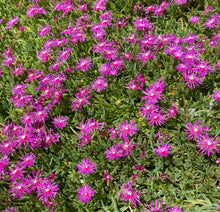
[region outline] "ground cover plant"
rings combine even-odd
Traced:
[[[219,179],[220,107],[220,46],[219,42],[220,4],[219,0],[153,0],[149,1],[119,0],[63,0],[0,0],[0,7],[0,137],[0,211],[104,211],[127,212],[131,211],[164,212],[197,211],[220,211]]]

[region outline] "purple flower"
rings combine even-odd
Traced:
[[[194,24],[195,24],[199,21],[199,17],[195,16],[192,16],[189,21]]]
[[[220,140],[215,140],[215,138],[209,138],[209,136],[207,134],[201,137],[197,140],[196,139],[197,145],[195,146],[199,147],[199,151],[201,151],[201,153],[206,155],[207,153],[208,157],[211,151],[214,156],[214,151],[212,150],[216,150],[217,153],[219,153],[219,150],[217,146],[218,146],[218,143],[220,143]]]
[[[169,145],[166,143],[167,144],[162,144],[162,146],[157,146],[157,149],[154,149],[154,150],[157,155],[157,156],[162,157],[163,156],[168,157],[168,154],[171,154],[171,145]]]
[[[25,167],[20,167],[19,163],[17,162],[16,166],[11,168],[11,170],[9,172],[9,180],[12,182],[16,180],[20,180],[24,178],[24,175],[23,174],[27,172],[23,170]]]
[[[150,115],[149,120],[151,120],[147,123],[150,124],[152,127],[155,123],[158,127],[158,125],[160,126],[165,123],[165,116],[161,114],[163,113],[160,111],[158,112],[152,112]]]
[[[182,212],[182,210],[176,206],[175,206],[168,212]]]
[[[37,197],[39,197],[39,201],[40,200],[44,202],[47,202],[55,198],[55,196],[58,192],[57,191],[59,190],[58,185],[54,182],[53,184],[51,181],[47,180],[45,180],[43,184],[39,185],[39,186],[37,190]]]
[[[52,50],[48,48],[44,47],[43,47],[41,52],[39,51],[37,52],[37,56],[40,60],[40,62],[47,62],[49,60],[52,53]]]
[[[106,158],[110,161],[114,159],[115,160],[119,160],[119,158],[123,156],[123,152],[124,151],[120,150],[120,145],[117,144],[113,145],[112,147],[108,147],[111,149],[110,150],[106,150],[105,152]]]
[[[69,48],[65,47],[64,50],[60,51],[58,56],[57,59],[59,61],[63,61],[69,58],[69,54],[72,52],[72,48]]]
[[[103,77],[97,77],[92,83],[92,89],[97,90],[95,91],[99,92],[106,88],[108,85],[107,79]]]
[[[8,156],[4,155],[0,158],[0,174],[3,173],[1,172],[5,170],[3,169],[9,165],[9,162],[10,158]],[[1,179],[1,175],[0,177]]]
[[[196,120],[194,124],[194,125],[190,122],[187,123],[186,128],[188,129],[185,129],[185,134],[187,134],[190,136],[186,137],[190,140],[195,140],[203,137],[203,135],[206,135],[208,130],[209,130],[208,125],[206,125],[202,126],[202,122]]]
[[[33,160],[37,157],[32,153],[24,153],[26,154],[21,157],[22,161],[20,163],[21,166],[26,168],[27,167],[29,166],[33,166],[35,162],[35,160]]]
[[[140,199],[140,195],[141,195],[140,191],[137,190],[133,188],[132,187],[134,183],[130,182],[126,183],[128,184],[124,184],[119,187],[123,190],[123,192],[119,192],[120,196],[120,200],[124,199],[126,202],[129,201],[130,201],[132,207],[133,206],[137,207],[136,201],[139,204],[141,204]]]
[[[38,35],[42,36],[41,37],[41,38],[47,34],[49,34],[49,33],[51,29],[51,25],[44,25],[46,26],[41,26],[41,30],[40,28]]]
[[[9,209],[6,209],[2,212],[19,212],[19,210],[13,207]]]
[[[33,4],[35,5],[32,5],[32,7],[28,8],[27,12],[26,10],[26,15],[31,18],[32,18],[39,13],[44,14],[46,14],[46,10],[43,8],[39,8],[37,4]]]
[[[76,195],[78,196],[80,201],[82,202],[86,202],[90,201],[92,196],[94,195],[95,191],[91,186],[90,188],[88,184],[86,184],[80,187],[79,188],[77,191],[78,194]]]
[[[69,123],[65,121],[69,120],[68,119],[68,117],[58,116],[55,118],[54,117],[53,123],[56,128],[63,129],[65,126],[66,125]]]
[[[8,30],[12,28],[12,26],[16,24],[19,20],[19,18],[15,16],[14,18],[10,18],[8,22],[7,21],[6,29]]]
[[[76,69],[79,69],[83,72],[87,71],[92,65],[91,60],[92,62],[91,58],[87,58],[87,57],[83,59],[81,58],[80,57],[79,62],[77,62]]]
[[[97,165],[92,161],[91,161],[87,158],[83,158],[82,162],[78,162],[80,163],[77,165],[78,171],[79,173],[84,174],[84,175],[88,173],[89,174],[93,174],[94,170]]]
[[[202,82],[204,79],[205,78],[201,75],[202,74],[194,71],[188,71],[188,73],[182,73],[183,77],[184,77],[184,81],[186,81],[187,82],[185,86],[188,87],[190,87],[190,89],[194,89],[196,86],[197,84],[197,86],[201,84],[202,84]]]
[[[29,183],[28,185],[27,180],[23,179],[18,182],[14,181],[13,184],[9,185],[14,188],[9,189],[8,192],[12,194],[9,196],[13,196],[13,199],[17,198],[21,198],[22,197],[26,194],[30,194],[31,193],[31,189],[29,187]]]
[[[135,125],[135,121],[132,122],[131,120],[129,124],[127,120],[124,121],[126,122],[122,121],[122,123],[118,124],[118,126],[120,129],[118,130],[119,134],[119,137],[123,138],[124,140],[128,140],[128,134],[131,138],[132,136],[132,134],[136,134],[137,129],[138,131],[137,125]],[[132,126],[133,125],[135,126]]]
[[[8,155],[12,154],[15,150],[13,148],[15,147],[15,143],[13,141],[9,140],[4,141],[2,140],[0,145],[0,149],[1,155]]]
[[[168,206],[166,206],[166,207],[162,209],[162,206],[164,202],[163,200],[160,205],[158,205],[158,201],[156,198],[156,203],[154,207],[154,205],[151,201],[149,204],[147,203],[146,202],[147,208],[144,208],[146,212],[166,212],[170,211],[170,207]]]
[[[220,90],[215,91],[212,95],[212,97],[216,99],[216,102],[220,101]]]

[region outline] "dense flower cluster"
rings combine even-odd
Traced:
[[[8,15],[0,20],[1,55],[0,81],[6,88],[1,87],[5,92],[0,92],[0,110],[2,110],[4,101],[9,103],[9,111],[3,111],[0,126],[0,180],[6,182],[8,193],[12,200],[30,196],[30,201],[38,199],[44,206],[49,206],[52,212],[57,205],[59,211],[74,210],[87,206],[92,211],[97,211],[102,207],[106,210],[124,211],[132,207],[149,212],[182,212],[178,206],[163,206],[164,201],[159,202],[157,197],[164,197],[165,203],[170,200],[164,191],[158,192],[158,182],[163,186],[168,182],[175,188],[180,188],[172,198],[188,199],[188,194],[182,192],[187,186],[178,187],[182,182],[187,168],[174,176],[169,172],[179,169],[180,165],[179,158],[191,153],[186,151],[192,146],[204,155],[205,160],[212,160],[220,152],[218,132],[213,126],[210,120],[215,118],[215,109],[219,106],[220,92],[217,81],[220,68],[220,61],[218,52],[220,36],[219,32],[220,16],[218,7],[214,8],[214,2],[210,5],[192,0],[166,0],[146,2],[139,1],[132,5],[129,1],[112,2],[107,0],[86,1],[82,0],[51,1],[30,0],[29,2],[17,1],[11,12],[1,12]],[[210,105],[209,109],[199,110],[195,113],[185,113],[183,109],[192,104],[192,112],[201,106],[193,103],[201,86],[201,100]],[[149,202],[143,207],[142,196],[148,192],[152,194],[149,200],[156,199],[156,203]],[[9,207],[3,211],[18,211],[7,198],[1,202]],[[194,12],[194,5],[205,11]],[[174,16],[168,22],[170,12]],[[115,12],[118,6],[122,11]],[[173,29],[168,30],[174,21]],[[214,58],[209,57],[210,51]],[[88,203],[95,200],[96,204]],[[193,116],[200,116],[196,120]]]

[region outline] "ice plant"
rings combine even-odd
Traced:
[[[53,123],[56,128],[62,129],[68,124],[67,119],[68,121],[68,117],[59,116],[55,118],[54,117]]]
[[[220,143],[220,140],[216,140],[216,138],[209,138],[209,137],[207,134],[201,137],[197,140],[196,139],[197,144],[196,146],[198,147],[202,154],[210,156],[210,151],[214,156],[214,149],[218,154],[220,150],[218,147],[219,146],[218,143]]]
[[[194,124],[193,124],[190,122],[187,123],[186,126],[187,129],[185,129],[185,134],[188,134],[188,137],[186,137],[190,140],[194,140],[200,138],[202,138],[204,134],[205,135],[206,135],[208,130],[209,130],[208,125],[206,125],[202,126],[202,122],[196,120]]]
[[[96,166],[98,166],[92,161],[91,161],[87,158],[83,158],[82,162],[79,162],[79,164],[77,164],[78,172],[85,175],[86,174],[93,174]]]
[[[137,207],[137,203],[140,204],[141,204],[140,199],[140,195],[141,195],[140,191],[137,190],[131,187],[135,184],[131,182],[126,183],[128,184],[124,184],[119,187],[122,189],[122,192],[119,192],[120,196],[120,200],[130,201],[131,205],[132,206],[133,206]]]
[[[212,97],[216,99],[216,102],[220,101],[220,90],[215,91],[212,95]]]
[[[42,184],[38,187],[37,192],[38,193],[37,196],[39,199],[40,200],[44,202],[47,202],[55,198],[55,196],[58,192],[57,191],[59,190],[58,186],[55,182],[53,183],[49,180],[45,180],[43,184]]]
[[[106,150],[105,152],[106,158],[110,161],[114,159],[115,160],[119,160],[120,156],[121,158],[123,154],[123,152],[124,151],[120,150],[120,145],[116,144],[111,147],[110,148],[109,146],[110,150]]]
[[[161,204],[158,204],[158,200],[156,198],[156,201],[155,206],[151,201],[149,204],[147,203],[146,202],[147,208],[144,208],[146,212],[168,212],[170,211],[170,207],[168,206],[167,206],[164,208],[162,208],[164,201],[161,202]]]
[[[87,58],[87,57],[83,59],[81,58],[80,57],[79,62],[77,62],[76,69],[79,69],[83,72],[87,71],[89,67],[90,68],[92,65],[91,61],[92,62],[91,58]]]
[[[97,90],[95,91],[99,92],[105,89],[108,85],[107,79],[103,77],[97,77],[92,83],[92,89]]]
[[[161,157],[166,156],[164,157],[168,157],[168,154],[171,154],[171,145],[169,145],[166,143],[167,144],[162,144],[162,146],[157,146],[156,150],[155,148],[154,150],[157,155],[157,156]]]
[[[119,135],[117,135],[125,140],[128,140],[128,136],[132,137],[132,134],[136,134],[137,129],[138,130],[137,126],[139,125],[135,125],[135,121],[130,121],[130,122],[129,124],[127,120],[124,121],[126,122],[122,121],[122,123],[118,124],[119,129],[118,130]]]
[[[77,191],[78,194],[77,195],[79,199],[79,201],[84,202],[84,203],[90,201],[95,192],[91,186],[90,188],[88,184],[84,184],[86,185],[83,185],[80,187],[79,188]]]

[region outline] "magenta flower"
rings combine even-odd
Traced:
[[[149,119],[150,121],[147,123],[150,124],[152,127],[155,123],[158,127],[158,125],[160,126],[165,123],[165,116],[161,114],[163,113],[160,111],[159,112],[155,112],[157,113],[153,112],[151,113]]]
[[[195,16],[192,16],[189,21],[194,24],[195,24],[199,21],[199,17]]]
[[[135,20],[133,23],[134,27],[138,30],[144,31],[142,30],[147,30],[151,29],[153,25],[152,24],[147,18],[144,18],[138,17],[133,19]]]
[[[140,62],[142,62],[143,67],[146,63],[149,58],[151,60],[156,58],[153,56],[157,53],[152,51],[153,50],[147,50],[149,51],[142,50],[142,52],[140,53],[138,53],[137,58],[139,61]]]
[[[41,38],[47,34],[49,34],[50,31],[52,27],[50,26],[52,25],[44,25],[46,26],[41,26],[41,30],[40,28],[38,35],[42,36],[41,37]]]
[[[52,53],[52,50],[48,48],[43,47],[41,52],[39,51],[37,52],[37,56],[40,60],[40,62],[47,62],[49,60]]]
[[[215,18],[208,18],[206,22],[203,23],[204,27],[204,28],[208,28],[209,30],[213,28],[213,27],[217,27],[217,22]]]
[[[91,60],[92,62],[91,58],[87,58],[87,57],[84,59],[80,58],[79,61],[78,63],[77,61],[76,69],[79,69],[83,72],[87,71],[92,65]]]
[[[152,104],[154,103],[144,102],[143,106],[139,108],[141,116],[143,117],[147,117],[145,118],[150,119],[150,118],[152,115],[150,114],[157,113],[159,109],[159,106],[157,105]]]
[[[13,199],[17,198],[21,198],[22,197],[26,194],[30,194],[31,193],[31,189],[29,188],[29,184],[28,186],[27,180],[22,179],[22,180],[18,182],[14,181],[13,184],[9,185],[14,188],[9,189],[8,192],[12,194],[9,196],[13,196]]]
[[[5,57],[2,63],[3,64],[5,64],[9,69],[10,64],[11,64],[15,63],[16,57],[14,56],[8,56],[10,57]]]
[[[115,160],[119,160],[119,158],[123,156],[123,152],[124,151],[120,150],[120,145],[117,144],[113,145],[112,147],[108,147],[111,149],[110,150],[106,150],[105,152],[106,158],[110,161],[114,159]]]
[[[82,107],[87,104],[87,105],[91,105],[91,103],[92,102],[88,101],[91,97],[91,95],[87,96],[83,96],[81,97],[76,94],[75,97],[77,98],[74,100],[72,100],[71,105],[72,109],[71,110],[73,111],[77,109],[79,110],[80,113],[82,108]]]
[[[3,169],[9,165],[9,162],[10,158],[8,156],[4,155],[0,158],[0,174],[3,173],[1,172],[5,170]],[[1,179],[1,175],[0,177]]]
[[[10,18],[8,22],[7,23],[5,28],[8,30],[12,28],[12,26],[16,24],[19,20],[19,18],[15,16],[14,18]]]
[[[91,186],[90,188],[88,184],[86,184],[80,187],[79,188],[77,191],[78,194],[76,195],[78,196],[80,201],[82,202],[86,202],[90,201],[92,196],[94,195],[95,191]]]
[[[135,189],[133,188],[132,187],[134,183],[130,182],[126,183],[128,184],[124,184],[121,186],[120,187],[123,191],[124,192],[119,192],[120,196],[120,200],[124,199],[126,202],[129,201],[130,201],[132,207],[133,206],[137,207],[136,201],[139,205],[140,203],[141,205],[140,198],[141,193]]]
[[[9,171],[9,180],[12,182],[16,180],[20,180],[24,178],[24,175],[23,174],[27,172],[22,169],[26,168],[22,166],[21,168],[18,162],[17,162],[16,166]]]
[[[68,121],[68,117],[58,116],[55,118],[54,117],[53,123],[56,128],[62,129],[68,124],[67,119]]]
[[[185,81],[187,82],[185,86],[188,87],[190,87],[190,89],[194,89],[197,86],[201,84],[202,84],[202,82],[204,78],[201,74],[201,73],[196,72],[192,71],[187,72],[189,73],[184,73],[182,74],[184,78],[184,82]]]
[[[92,83],[92,89],[97,90],[95,91],[99,92],[106,88],[108,85],[107,79],[103,77],[97,77]]]
[[[216,102],[220,101],[220,90],[215,91],[212,95],[212,97],[216,99]]]
[[[151,201],[149,204],[147,203],[146,202],[147,208],[144,208],[146,212],[170,212],[170,208],[171,207],[167,206],[166,207],[162,209],[162,208],[164,201],[162,201],[160,205],[158,205],[158,201],[156,198],[156,203],[154,207],[154,205]]]
[[[44,202],[47,202],[55,198],[55,196],[58,192],[57,191],[59,190],[58,185],[54,182],[53,184],[51,181],[47,180],[45,180],[44,183],[39,186],[37,192],[37,197],[39,197],[39,201],[40,200]]]
[[[4,141],[2,140],[0,145],[0,149],[1,155],[8,155],[12,154],[15,150],[13,148],[15,147],[15,143],[13,141],[9,140]]]
[[[139,125],[135,125],[135,121],[132,122],[131,120],[129,124],[127,120],[124,121],[126,122],[122,121],[122,123],[118,124],[118,126],[120,129],[118,130],[119,134],[119,137],[123,138],[124,140],[128,140],[128,134],[131,138],[132,136],[132,134],[136,134],[136,132],[138,129],[139,128],[135,128]],[[133,125],[135,126],[132,126]]]
[[[6,209],[2,212],[19,212],[19,210],[13,207],[9,209]]]
[[[106,169],[103,176],[103,177],[107,182],[108,183],[112,178],[113,177],[109,174],[108,173]]]
[[[199,147],[199,151],[201,151],[201,153],[206,155],[207,153],[208,157],[211,151],[214,156],[214,151],[212,150],[216,150],[217,153],[219,153],[219,148],[216,146],[220,146],[217,144],[220,143],[220,140],[215,140],[215,138],[209,138],[209,136],[207,134],[201,137],[197,140],[196,139],[197,145],[195,146]]]
[[[25,92],[26,91],[22,90],[26,88],[26,85],[24,84],[19,84],[15,85],[12,89],[12,94],[15,95],[16,94],[21,95],[25,93]]]
[[[92,161],[91,161],[87,158],[83,158],[82,162],[79,162],[79,164],[77,164],[78,172],[85,175],[85,174],[89,173],[87,174],[93,174],[94,170],[97,165]]]
[[[168,154],[171,154],[171,145],[169,145],[166,143],[167,144],[162,144],[162,146],[157,146],[157,149],[154,149],[154,150],[157,155],[157,156],[162,157],[163,156],[168,157]]]
[[[21,166],[27,168],[25,167],[32,166],[33,166],[35,162],[35,158],[38,158],[32,153],[24,153],[26,154],[21,157],[22,161],[20,163]]]
[[[145,96],[140,99],[148,99],[149,104],[150,103],[154,103],[158,101],[159,100],[161,100],[161,96],[162,98],[163,94],[161,94],[153,88],[149,88],[148,90],[146,87],[146,93],[144,90],[143,93],[147,96]]]
[[[33,4],[35,5],[32,5],[32,7],[28,8],[27,12],[26,10],[26,15],[31,18],[32,18],[39,13],[44,14],[46,14],[46,10],[43,8],[39,8],[37,4]]]
[[[182,212],[182,210],[176,206],[175,206],[168,212]]]
[[[185,134],[187,134],[190,136],[186,137],[190,140],[195,140],[203,137],[203,135],[206,135],[208,130],[209,130],[209,129],[208,125],[206,125],[202,126],[202,122],[196,120],[194,124],[194,125],[190,122],[187,123],[186,126],[187,129],[185,129]]]
[[[124,141],[124,143],[120,145],[121,151],[122,149],[123,153],[122,157],[129,156],[131,155],[131,152],[132,148],[136,147],[134,146],[138,146],[138,144],[137,143],[131,144],[130,141],[126,140],[128,141]]]
[[[24,114],[21,118],[22,125],[23,124],[29,126],[30,126],[35,123],[34,117],[33,117],[32,113],[26,113],[28,114]]]
[[[169,119],[171,117],[175,116],[177,114],[178,110],[175,103],[170,107],[171,108],[166,111],[166,112],[168,116],[167,119]]]
[[[72,48],[69,48],[65,47],[64,50],[60,51],[57,58],[58,61],[63,61],[69,58],[69,54],[72,52]]]

